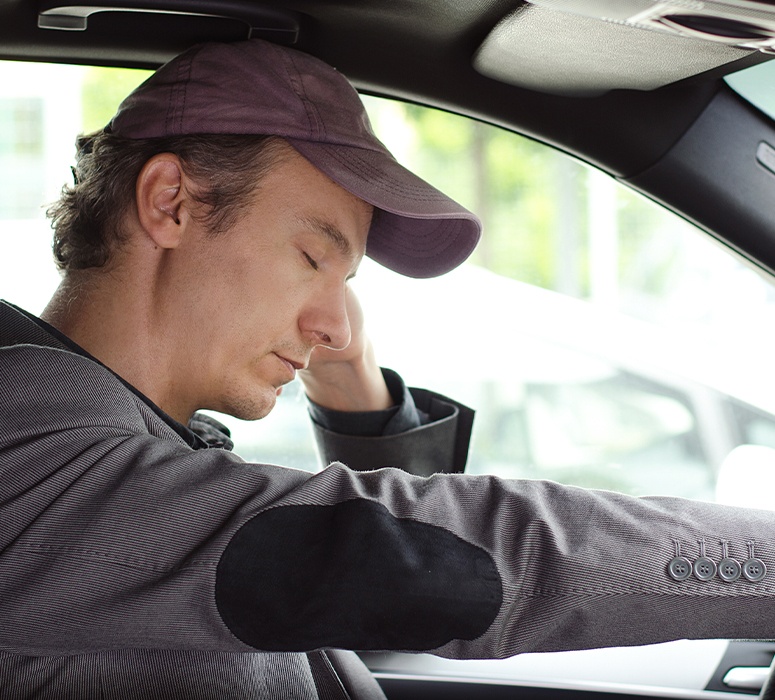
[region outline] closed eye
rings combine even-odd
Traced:
[[[313,269],[317,271],[319,268],[318,263],[309,255],[306,252],[302,251],[302,253],[305,258],[309,264]]]

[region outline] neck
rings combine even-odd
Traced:
[[[120,270],[92,271],[69,271],[42,313],[41,317],[131,384],[172,417],[185,424],[198,406],[188,403],[179,390],[175,391],[174,368],[180,365],[169,339],[176,334],[165,326],[164,320],[154,309],[152,295],[139,291],[132,275],[122,275]]]

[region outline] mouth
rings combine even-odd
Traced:
[[[297,370],[304,369],[306,365],[306,363],[295,360],[291,358],[285,357],[275,353],[276,356],[286,368],[290,377],[287,381],[291,381],[295,378]]]

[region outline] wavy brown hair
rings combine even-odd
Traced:
[[[282,156],[282,140],[272,136],[194,135],[154,139],[128,139],[103,131],[79,137],[76,142],[76,165],[73,169],[74,186],[64,186],[60,199],[47,210],[54,233],[53,250],[57,266],[63,271],[102,267],[108,264],[113,253],[125,240],[124,218],[135,204],[135,185],[141,170],[149,159],[158,153],[172,153],[178,156],[185,172],[198,185],[193,197],[204,206],[204,221],[214,235],[228,230],[237,220],[241,210],[247,206],[260,180]]]

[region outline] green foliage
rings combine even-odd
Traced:
[[[88,133],[101,129],[110,121],[121,101],[138,85],[150,75],[150,71],[130,69],[92,67],[87,70],[84,79],[82,90],[82,103],[83,133]]]
[[[449,113],[418,106],[367,98],[366,102],[381,138],[385,125],[389,131],[399,123],[397,141],[382,137],[405,165],[474,212],[484,221],[484,236],[471,261],[510,278],[584,298],[593,294],[592,259],[609,260],[611,251],[604,247],[613,245],[616,267],[605,274],[618,292],[612,303],[627,305],[629,299],[642,312],[671,293],[688,266],[685,250],[686,224],[664,210],[623,187],[616,187],[611,201],[601,203],[592,196],[592,189],[600,186],[600,178],[593,178],[591,169],[545,145],[507,131]],[[592,206],[613,208],[613,218],[601,217],[614,228],[612,240],[589,228],[601,225]],[[385,111],[390,111],[390,119],[382,119]]]
[[[415,105],[402,105],[402,117],[414,136],[413,149],[402,159],[407,166],[473,211],[482,219],[484,227],[483,240],[471,260],[505,276],[549,288],[557,287],[558,263],[558,227],[564,226],[563,211],[558,211],[558,168],[570,169],[571,177],[577,180],[584,174],[579,165],[535,142],[497,128],[452,114]],[[368,102],[378,124],[381,103],[375,100]],[[581,236],[583,231],[573,229],[570,234]],[[576,229],[579,218],[575,217],[573,223]],[[395,102],[389,108],[395,110]]]
[[[618,198],[618,218],[620,225],[620,268],[623,276],[629,280],[630,285],[639,289],[647,289],[657,296],[666,296],[685,270],[685,246],[679,230],[682,222],[675,217],[668,217],[656,206],[651,206],[639,196],[623,189]]]

